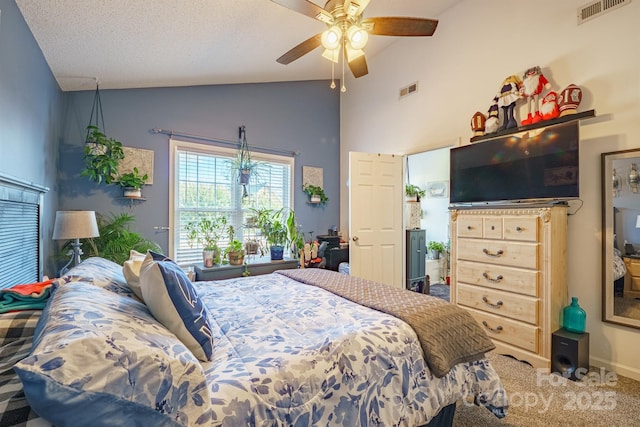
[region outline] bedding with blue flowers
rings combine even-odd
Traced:
[[[182,341],[155,319],[146,305],[127,289],[121,266],[93,257],[70,271],[69,277],[60,280],[38,326],[32,353],[16,365],[31,406],[44,418],[58,426],[104,425],[207,426],[418,426],[428,423],[442,408],[462,399],[474,400],[501,417],[506,413],[507,396],[495,371],[486,358],[458,365],[439,378],[429,370],[414,330],[396,317],[359,305],[328,292],[277,273],[215,282],[194,282],[194,288],[206,308],[210,323],[213,346],[210,362],[198,360]]]

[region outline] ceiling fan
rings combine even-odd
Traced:
[[[367,42],[369,34],[387,36],[433,36],[439,20],[410,17],[383,17],[363,18],[362,13],[371,0],[328,0],[323,8],[308,0],[270,0],[275,3],[327,24],[327,29],[321,33],[317,34],[297,45],[277,59],[277,62],[286,65],[292,62],[320,46],[324,46],[323,56],[335,63],[339,62],[341,51],[353,74],[357,78],[369,74],[363,49]]]

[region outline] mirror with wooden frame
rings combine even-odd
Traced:
[[[602,321],[640,329],[640,148],[622,151],[603,153],[601,157],[602,183],[602,296]]]

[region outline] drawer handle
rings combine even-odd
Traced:
[[[468,225],[467,228],[467,230],[471,230],[474,228],[472,226]]]
[[[484,303],[493,308],[501,308],[501,307],[503,304],[504,303],[500,300],[499,300],[494,304],[489,302],[488,298],[485,296],[484,295],[482,299]]]
[[[489,250],[485,248],[481,251],[488,256],[493,257],[499,257],[504,253],[503,250],[499,250],[495,253],[493,253]]]
[[[516,229],[516,231],[520,233],[521,232],[525,230],[519,226],[517,226]]]
[[[484,327],[488,330],[492,332],[499,333],[501,333],[503,329],[503,327],[499,325],[497,328],[491,328],[486,321],[483,321],[482,323]]]
[[[501,282],[503,280],[503,276],[501,275],[499,275],[495,278],[490,277],[488,273],[487,272],[483,272],[483,276],[486,280],[490,282],[497,283]]]

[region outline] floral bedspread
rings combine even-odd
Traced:
[[[460,399],[472,397],[500,417],[506,414],[507,396],[495,371],[487,359],[457,365],[445,376],[438,378],[431,373],[426,365],[415,333],[407,324],[392,316],[363,307],[318,288],[300,283],[279,274],[272,274],[247,278],[195,283],[213,318],[214,358],[212,362],[202,363],[210,390],[214,425],[231,427],[236,426],[418,426],[428,423],[439,409]]]

